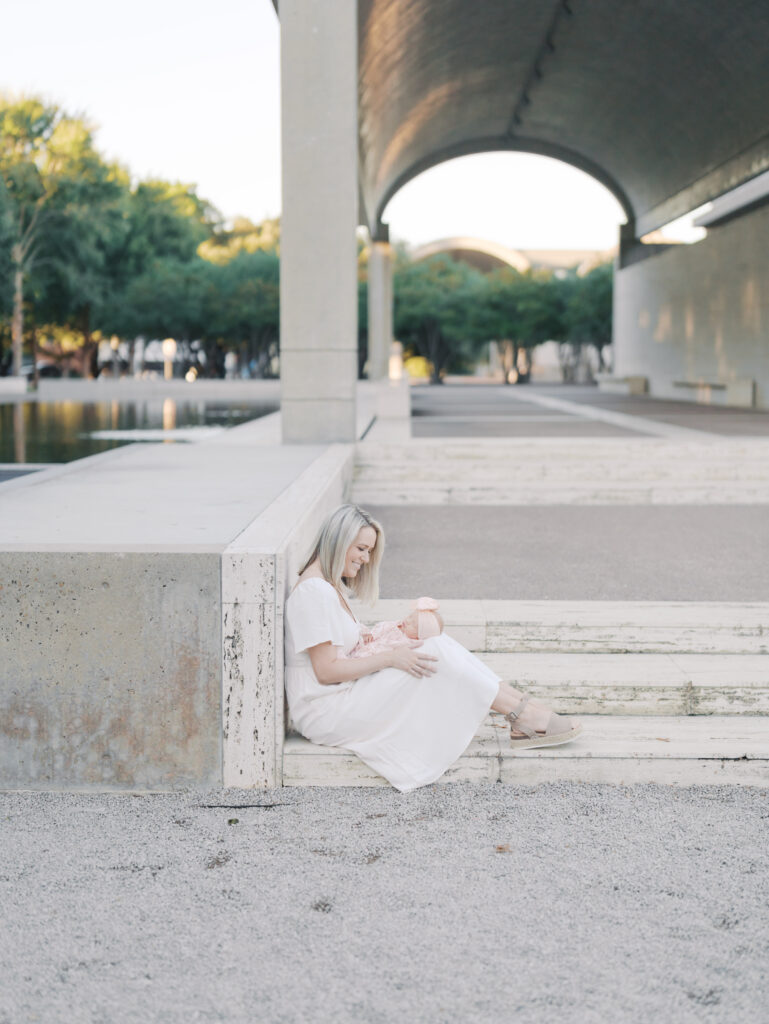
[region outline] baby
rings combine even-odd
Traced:
[[[439,603],[428,597],[423,597],[416,600],[414,610],[400,622],[388,621],[378,623],[370,630],[363,632],[361,639],[346,656],[351,658],[362,657],[394,649],[399,646],[417,647],[423,639],[439,635],[443,630],[444,622],[438,611]]]

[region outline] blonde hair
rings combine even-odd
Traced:
[[[371,605],[377,600],[379,589],[379,569],[384,549],[384,535],[381,525],[366,512],[352,504],[344,504],[332,511],[325,519],[311,553],[300,570],[301,575],[314,560],[318,559],[322,576],[339,590],[344,586],[353,596]],[[349,580],[343,576],[346,554],[361,530],[369,526],[375,531],[376,539],[367,563],[362,564],[357,575]]]

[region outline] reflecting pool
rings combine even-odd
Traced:
[[[110,401],[87,403],[69,401],[0,403],[0,463],[63,463],[138,440],[172,442],[200,439],[215,428],[230,427],[278,410],[278,403],[225,402],[213,400],[199,401],[180,401],[170,398],[154,398],[140,401]]]

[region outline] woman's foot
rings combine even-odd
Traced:
[[[520,724],[524,725],[531,729],[538,730],[544,730],[552,713],[552,709],[522,691],[505,685],[501,687],[497,701],[492,705],[493,709],[503,714],[511,712],[518,712],[522,699],[528,698],[526,703],[520,713]]]
[[[492,708],[507,717],[510,727],[511,746],[524,747],[554,745],[565,742],[573,738],[581,731],[581,725],[572,718],[555,713],[551,709],[518,690],[507,687],[500,687],[500,692]]]

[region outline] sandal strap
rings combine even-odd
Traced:
[[[515,719],[519,717],[529,700],[530,699],[528,694],[524,694],[517,706],[516,710],[508,712],[504,716],[512,725]]]
[[[511,738],[514,731],[521,732],[529,739],[534,739],[536,736],[536,731],[522,724],[516,724],[516,720],[522,712],[529,700],[529,695],[525,694],[519,702],[515,710],[504,715],[505,719],[509,722]]]

